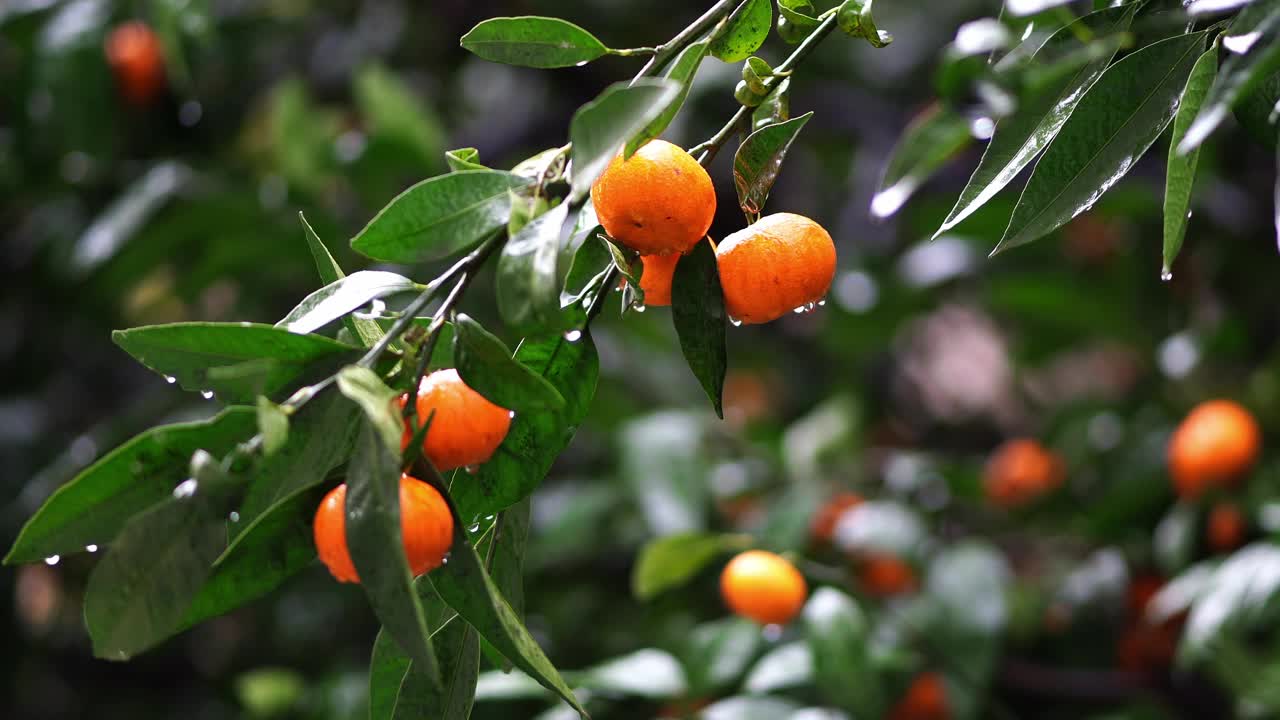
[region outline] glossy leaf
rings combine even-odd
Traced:
[[[699,715],[699,720],[777,720],[784,718],[799,710],[800,706],[791,701],[769,696],[735,696],[719,700],[703,708]]]
[[[91,574],[85,593],[84,610],[85,623],[93,643],[95,657],[122,661],[161,642],[177,630],[188,608],[212,572],[213,563],[226,544],[221,510],[233,481],[226,477],[208,453],[196,452],[192,464],[193,477],[176,486],[169,499],[130,520]]]
[[[454,541],[450,556],[450,561],[427,576],[441,598],[518,668],[561,697],[584,717],[588,714],[579,704],[574,694],[520,620],[516,613],[502,596],[466,536],[463,516],[459,515],[456,507],[451,507],[455,514]]]
[[[718,417],[723,418],[722,393],[727,366],[726,331],[726,313],[715,254],[708,242],[700,242],[676,265],[672,285],[672,317],[686,362],[704,389]]]
[[[1195,63],[1187,80],[1173,124],[1173,131],[1167,163],[1164,206],[1162,274],[1167,275],[1171,273],[1171,267],[1181,248],[1190,214],[1190,200],[1196,174],[1199,152],[1199,147],[1185,154],[1178,154],[1177,148],[1206,98],[1217,71],[1217,48],[1209,48]]]
[[[255,412],[249,408],[233,407],[206,421],[157,426],[139,435],[104,456],[54,493],[24,526],[5,559],[6,564],[35,562],[51,556],[82,552],[87,545],[104,546],[113,540],[132,517],[171,497],[174,487],[185,478],[192,454],[199,448],[220,456],[254,435],[256,422]]]
[[[457,172],[471,170],[485,170],[489,168],[479,162],[479,153],[477,149],[472,147],[467,147],[446,151],[445,156],[446,162],[452,172]]]
[[[1273,111],[1280,100],[1280,72],[1275,72],[1261,82],[1250,92],[1243,95],[1234,108],[1234,115],[1239,122],[1250,134],[1254,140],[1270,148],[1275,148],[1277,144],[1277,127]]]
[[[385,632],[378,632],[370,665],[370,720],[415,720],[428,717],[443,720],[467,720],[474,700],[479,669],[479,636],[468,623],[454,619],[445,623],[432,637],[443,679],[439,687],[433,686],[429,677],[416,670],[411,660],[404,655]]]
[[[321,281],[327,286],[347,276],[301,212],[299,212],[299,218],[304,228],[304,233]],[[359,338],[363,347],[371,347],[384,334],[376,322],[372,320],[345,315],[342,319],[344,325],[355,337]]]
[[[1177,153],[1185,154],[1198,147],[1215,131],[1231,110],[1240,100],[1280,68],[1280,0],[1259,0],[1240,11],[1220,39],[1220,44],[1228,52],[1200,110],[1176,148]]]
[[[871,215],[885,219],[897,212],[926,179],[970,142],[968,124],[964,118],[941,106],[935,105],[912,121],[905,131],[892,152],[883,177],[871,204]]]
[[[381,64],[373,63],[361,67],[355,74],[352,86],[353,94],[367,133],[373,141],[390,141],[398,152],[409,152],[414,163],[430,172],[439,167],[439,159],[445,139],[445,131],[440,120],[420,98],[418,94],[394,72]]]
[[[740,62],[758,50],[767,38],[773,22],[773,4],[771,0],[745,0],[740,10],[736,10],[730,21],[721,32],[710,44],[709,51],[713,56],[726,63]]]
[[[684,695],[688,687],[683,669],[678,661],[670,654],[661,650],[645,648],[605,662],[583,672],[577,684],[585,688],[612,696],[627,696],[662,700]]]
[[[571,157],[573,170],[571,199],[576,200],[586,196],[595,180],[624,145],[645,128],[666,109],[680,91],[680,83],[663,79],[640,79],[631,84],[617,83],[608,87],[595,99],[582,106],[574,115],[570,123],[569,136],[572,143]]]
[[[935,234],[935,238],[954,227],[986,203],[1013,180],[1055,137],[1085,94],[1107,67],[1117,51],[1113,46],[1101,56],[1092,59],[1074,70],[1041,83],[1024,98],[1014,114],[999,121],[978,165],[946,219]],[[1127,29],[1133,15],[1130,8],[1112,8],[1088,15],[1054,32],[1036,52],[1035,57],[1051,57],[1062,51],[1079,45],[1079,33],[1113,34]]]
[[[704,40],[689,44],[668,67],[662,76],[666,79],[679,84],[679,89],[657,116],[639,133],[627,141],[624,150],[624,157],[629,157],[641,146],[650,139],[660,137],[680,111],[689,93],[695,75],[708,50],[709,43]]]
[[[455,322],[454,355],[459,374],[468,386],[499,406],[519,412],[563,409],[565,400],[550,382],[528,367],[516,361],[505,344],[467,315],[459,314]]]
[[[687,672],[691,692],[698,694],[712,694],[722,689],[735,686],[764,643],[759,626],[752,621],[737,617],[728,617],[724,619],[697,625],[689,635],[688,646],[682,655]]]
[[[1193,560],[1199,539],[1199,524],[1196,509],[1193,505],[1186,503],[1176,503],[1165,515],[1157,525],[1153,536],[1152,549],[1155,562],[1158,568],[1167,575],[1172,576],[1180,572]]]
[[[892,34],[878,29],[873,16],[873,0],[844,0],[837,10],[837,24],[841,31],[853,37],[859,37],[864,39],[874,47],[881,48],[885,47],[894,41]]]
[[[266,398],[259,396],[256,408],[259,434],[262,438],[263,453],[268,456],[272,455],[281,449],[287,441],[288,436],[289,420],[288,415],[277,405]]]
[[[780,26],[780,33],[787,42],[795,42],[812,32],[819,25],[819,20],[815,17],[816,9],[811,0],[779,0],[778,7],[781,22],[785,21],[790,27],[784,32]]]
[[[492,170],[467,170],[434,177],[418,183],[403,192],[382,209],[351,242],[352,248],[373,259],[389,262],[410,263],[446,257],[474,245],[506,225],[511,205],[509,191],[528,186],[529,180],[507,172]]]
[[[701,530],[706,527],[710,492],[704,480],[708,471],[703,443],[706,414],[668,410],[637,418],[626,423],[620,430],[621,474],[635,497],[651,534],[660,536]]]
[[[612,264],[612,255],[606,241],[593,231],[592,235],[584,241],[575,253],[564,284],[560,299],[563,308],[583,301],[586,296],[596,290]]]
[[[86,275],[121,252],[129,241],[179,192],[191,182],[194,174],[186,165],[171,161],[166,161],[157,164],[116,198],[85,230],[75,245],[70,258],[71,269],[77,274]]]
[[[1024,244],[1053,231],[1088,208],[1132,167],[1170,123],[1192,67],[1201,53],[1205,36],[1203,32],[1163,40],[1126,56],[1108,69],[1086,94],[1036,166],[1004,234],[994,253]]]
[[[492,18],[479,23],[461,38],[461,46],[480,57],[493,62],[536,68],[553,68],[583,65],[608,53],[608,48],[588,31],[568,21],[549,17],[524,16]]]
[[[713,534],[697,532],[670,535],[653,540],[642,549],[632,572],[632,590],[638,599],[648,600],[662,592],[683,585],[694,577],[708,565],[727,552],[746,549],[751,545],[751,536]]]
[[[813,654],[808,644],[802,641],[797,641],[778,646],[762,657],[752,668],[743,683],[743,689],[750,694],[766,694],[804,685],[812,682],[814,673]]]
[[[979,541],[966,541],[951,546],[938,553],[930,563],[926,584],[927,590],[939,605],[943,622],[949,631],[989,638],[997,636],[1008,623],[1010,610],[1008,597],[1013,575],[1008,563],[1000,553],[991,546]]]
[[[560,240],[569,207],[568,203],[563,203],[528,222],[504,247],[498,261],[496,285],[498,308],[505,322],[514,328],[524,331],[540,330],[555,326],[560,309]]]
[[[481,466],[479,472],[454,485],[451,492],[462,516],[470,522],[505,509],[526,497],[540,484],[557,456],[566,447],[589,410],[599,376],[599,362],[593,339],[588,331],[571,331],[565,334],[524,341],[515,352],[515,359],[551,383],[565,400],[564,410],[517,414],[504,441],[492,458]]]
[[[768,126],[755,131],[742,142],[734,156],[733,177],[741,209],[749,215],[761,213],[770,191],[780,171],[787,152],[800,131],[814,113],[810,112],[796,118]]]
[[[1280,548],[1264,543],[1255,543],[1236,552],[1219,566],[1205,584],[1195,601],[1187,620],[1179,651],[1180,658],[1186,662],[1200,659],[1213,650],[1215,640],[1223,633],[1241,633],[1268,623],[1274,616],[1274,601],[1280,590]]]
[[[1010,15],[1014,17],[1018,17],[1032,15],[1066,4],[1072,0],[1006,0],[1005,7]]]
[[[149,369],[168,377],[173,377],[185,389],[195,391],[214,391],[226,402],[253,402],[257,394],[270,396],[287,387],[311,371],[331,369],[354,356],[355,348],[321,336],[296,334],[267,324],[186,322],[113,331],[113,341]],[[244,363],[252,363],[264,369],[248,380],[237,377],[220,379],[211,369],[233,367]]]
[[[294,333],[305,334],[314,332],[375,300],[397,294],[414,291],[418,287],[413,281],[398,274],[384,271],[359,271],[336,281],[310,294],[276,325]]]
[[[330,472],[348,459],[353,449],[360,412],[358,408],[338,392],[327,392],[306,404],[291,417],[288,437],[285,443],[276,453],[257,461],[249,471],[250,481],[243,500],[238,509],[239,522],[232,526],[232,544],[227,553],[232,552],[257,523],[264,520],[299,495],[323,483]]]
[[[804,608],[802,616],[805,634],[812,656],[815,679],[824,696],[838,706],[848,710],[858,717],[882,717],[885,699],[869,654],[870,627],[866,616],[850,597],[833,588],[823,587],[814,591]]]
[[[402,541],[399,500],[400,462],[398,445],[389,445],[383,432],[378,429],[384,421],[366,416],[361,423],[355,451],[347,478],[345,517],[346,538],[351,557],[374,612],[386,630],[434,686],[439,686],[440,674],[423,611],[414,588]]]
[[[524,618],[524,567],[531,521],[532,505],[531,498],[526,498],[501,513],[497,518],[489,564],[495,585],[520,619]]]

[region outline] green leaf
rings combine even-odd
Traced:
[[[479,153],[477,149],[472,147],[467,147],[446,151],[445,156],[446,162],[452,172],[459,172],[469,170],[487,170],[488,168],[479,162]]]
[[[312,373],[329,371],[355,356],[355,348],[322,336],[297,334],[267,324],[186,322],[113,331],[114,342],[144,365],[167,378],[174,378],[184,389],[217,393],[228,403],[252,402],[258,394],[270,396]],[[251,362],[263,369],[249,378],[219,376],[213,369],[227,368]]]
[[[346,537],[351,557],[374,612],[386,630],[434,687],[440,687],[441,677],[421,604],[415,591],[402,540],[399,500],[399,485],[401,474],[397,432],[395,442],[389,443],[379,427],[383,422],[366,404],[365,411],[370,414],[361,424],[355,452],[348,472],[345,514]]]
[[[329,285],[347,276],[302,213],[299,211],[299,218],[303,225],[307,242],[322,282]],[[363,347],[372,347],[384,334],[376,322],[370,319],[357,318],[347,315],[342,318],[345,327],[360,340]]]
[[[291,502],[299,495],[323,483],[330,472],[348,459],[354,447],[360,410],[339,393],[328,392],[314,398],[291,417],[287,440],[278,452],[257,461],[249,473],[251,477],[245,496],[238,509],[240,520],[232,528],[233,541],[224,556],[234,553],[238,546],[260,521],[265,521],[281,507]]]
[[[1073,72],[1062,74],[1037,86],[1023,98],[1016,112],[998,123],[978,165],[935,237],[954,227],[984,205],[1019,174],[1054,138],[1075,109],[1085,92],[1099,78],[1114,56],[1117,48],[1112,45],[1103,55],[1091,59]],[[1034,58],[1052,57],[1065,49],[1078,46],[1081,33],[1105,35],[1123,32],[1132,20],[1132,8],[1119,7],[1092,13],[1054,32],[1036,52]]]
[[[464,314],[459,314],[455,323],[455,358],[459,374],[467,385],[497,405],[520,412],[543,410],[562,410],[565,403],[559,392],[547,379],[514,359],[511,352],[501,340],[487,331],[475,320]]]
[[[110,205],[98,215],[79,238],[70,256],[70,269],[79,277],[85,276],[123,251],[130,239],[136,236],[168,204],[169,200],[192,182],[194,173],[185,165],[170,160],[155,165],[116,197]]]
[[[742,210],[749,215],[761,213],[790,146],[802,128],[813,115],[812,111],[799,117],[765,127],[754,132],[743,141],[735,154],[733,166],[733,178]]]
[[[479,637],[472,626],[456,617],[445,624],[432,636],[444,682],[436,688],[427,676],[415,670],[412,662],[385,632],[378,632],[370,665],[370,720],[416,720],[429,717],[444,720],[466,720],[470,714],[476,691],[476,684],[479,673]]]
[[[340,392],[361,407],[388,447],[399,448],[403,431],[401,415],[393,409],[393,402],[398,393],[387,386],[375,372],[366,368],[349,365],[337,374],[337,382]]]
[[[492,170],[467,170],[429,178],[404,191],[383,208],[351,242],[352,248],[369,257],[386,262],[413,263],[446,257],[474,245],[506,225],[511,205],[509,191],[529,186],[529,180],[507,172]]]
[[[705,527],[709,506],[709,488],[703,480],[707,477],[706,450],[703,446],[706,421],[706,414],[669,410],[637,418],[626,423],[619,431],[622,476],[636,498],[651,533],[661,535],[701,530]]]
[[[496,522],[493,544],[490,554],[491,575],[497,588],[519,618],[524,616],[524,563],[527,550],[532,508],[531,499],[527,497],[499,514]]]
[[[758,50],[767,38],[773,21],[773,3],[769,0],[745,0],[739,9],[735,11],[727,25],[712,41],[709,49],[711,54],[722,61],[728,63],[740,62]]]
[[[1179,502],[1173,505],[1157,525],[1153,535],[1152,550],[1156,565],[1166,576],[1171,576],[1181,571],[1191,563],[1195,556],[1199,539],[1199,524],[1196,509],[1192,504]]]
[[[874,0],[845,0],[837,10],[837,23],[842,32],[853,37],[863,38],[876,48],[884,48],[893,41],[893,36],[889,33],[878,29],[874,21],[872,8]]]
[[[318,490],[296,495],[267,512],[257,523],[237,537],[232,546],[226,548],[215,562],[213,572],[192,600],[176,630],[184,630],[211,618],[228,612],[273,592],[289,578],[311,566],[316,556],[313,537],[312,522],[323,493]]]
[[[83,552],[90,545],[104,546],[113,540],[132,517],[170,497],[174,487],[185,477],[192,453],[201,448],[221,456],[254,434],[256,417],[252,408],[233,407],[206,421],[159,426],[140,434],[101,458],[52,495],[24,526],[5,559],[6,564],[35,562],[47,557]]]
[[[445,131],[440,121],[420,100],[417,94],[402,81],[397,74],[376,63],[361,67],[355,76],[353,86],[354,98],[370,135],[374,139],[387,139],[416,156],[414,160],[419,166],[434,171],[437,167],[445,139]]]
[[[609,49],[588,31],[568,21],[549,17],[524,16],[493,18],[479,23],[461,38],[461,46],[480,57],[493,62],[536,68],[554,68],[583,65],[608,53]]]
[[[655,700],[674,699],[684,695],[688,687],[683,669],[678,661],[670,654],[659,649],[645,648],[605,662],[583,672],[577,684],[584,688],[611,696],[637,697]]]
[[[426,576],[444,601],[516,666],[545,687],[559,695],[585,718],[587,714],[563,679],[498,590],[465,534],[466,524],[451,501],[451,509],[455,514],[454,541],[449,562]],[[439,484],[443,482],[437,476],[433,479]]]
[[[657,118],[669,105],[680,91],[680,83],[665,79],[639,79],[632,84],[616,83],[608,87],[595,99],[579,108],[571,120],[569,132],[573,170],[571,200],[575,202],[588,194],[595,180],[624,145]]]
[[[642,548],[632,574],[632,590],[636,597],[642,600],[648,600],[663,592],[687,583],[709,564],[727,552],[747,549],[751,544],[751,536],[688,532],[666,536],[652,541]]]
[[[892,152],[883,177],[871,204],[871,213],[877,218],[886,218],[897,212],[926,179],[969,143],[971,138],[966,120],[948,109],[937,104],[922,113],[909,124]]]
[[[802,708],[792,701],[772,697],[734,696],[719,700],[703,708],[698,716],[699,720],[776,720],[788,718],[792,714]]]
[[[1033,15],[1053,8],[1071,2],[1071,0],[1007,0],[1005,7],[1010,15],[1014,17],[1019,17]]]
[[[1275,148],[1277,144],[1277,127],[1273,117],[1275,107],[1280,101],[1280,71],[1262,81],[1249,93],[1243,95],[1234,108],[1235,117],[1244,128],[1249,132],[1253,139],[1269,148]]]
[[[599,286],[613,262],[608,242],[593,231],[591,235],[576,251],[569,269],[560,298],[562,309],[582,302],[588,294],[596,290],[601,290]]]
[[[752,668],[743,683],[743,690],[754,695],[767,694],[813,683],[814,670],[813,654],[808,644],[802,641],[795,641],[778,646],[762,657]]]
[[[289,426],[289,417],[280,407],[266,398],[259,396],[257,403],[257,413],[258,431],[262,438],[263,453],[268,456],[272,455],[279,451],[287,442]]]
[[[718,417],[723,418],[722,396],[727,364],[725,326],[727,317],[715,254],[708,242],[701,242],[679,260],[674,273],[672,287],[672,316],[684,356],[691,370],[702,385]]]
[[[498,260],[496,285],[498,308],[505,322],[522,331],[544,330],[555,326],[560,310],[559,262],[561,233],[567,217],[568,203],[562,203],[556,207],[536,217],[506,243]]]
[[[704,39],[686,47],[668,67],[663,76],[667,80],[679,83],[679,90],[660,113],[638,134],[628,140],[624,148],[624,157],[629,157],[641,146],[650,139],[660,137],[680,111],[689,93],[695,75],[708,50],[709,43]],[[768,25],[766,21],[766,33]]]
[[[1186,154],[1200,145],[1214,132],[1234,106],[1280,67],[1280,0],[1259,0],[1240,11],[1220,39],[1221,44],[1229,53],[1216,76],[1202,107],[1176,147],[1177,153]]]
[[[929,594],[937,601],[941,611],[941,621],[947,632],[963,634],[972,643],[971,637],[993,638],[1003,631],[1008,621],[1010,611],[1008,597],[1013,575],[1008,563],[996,549],[981,541],[963,541],[940,551],[930,562],[926,584]]]
[[[688,636],[688,646],[681,654],[689,676],[690,691],[696,695],[718,694],[727,688],[735,687],[750,663],[755,659],[764,642],[759,626],[746,618],[730,617],[724,619],[697,625]]]
[[[1217,73],[1217,48],[1209,48],[1195,63],[1185,86],[1173,124],[1173,132],[1168,156],[1164,208],[1162,276],[1170,275],[1172,265],[1182,246],[1190,211],[1190,200],[1196,174],[1199,152],[1199,147],[1183,155],[1178,154],[1177,148],[1206,98],[1210,87]]]
[[[85,593],[84,614],[96,657],[122,661],[161,642],[177,630],[191,603],[211,574],[212,566],[226,542],[222,508],[232,481],[223,474],[209,454],[197,451],[191,463],[194,476],[178,485],[169,499],[130,520],[91,574]]]
[[[1275,599],[1280,590],[1280,548],[1262,542],[1249,545],[1230,556],[1212,574],[1196,599],[1187,620],[1179,647],[1179,659],[1185,663],[1204,659],[1212,651],[1220,635],[1233,635],[1238,637],[1252,629],[1273,625],[1275,616]]]
[[[269,667],[253,670],[239,675],[235,680],[235,691],[237,698],[246,711],[249,717],[275,717],[285,715],[299,702],[306,690],[305,680],[299,672],[290,669]]]
[[[517,414],[504,441],[492,458],[481,466],[478,474],[464,478],[452,486],[452,497],[468,524],[488,515],[494,514],[524,499],[541,483],[558,454],[566,447],[589,410],[599,375],[599,362],[594,343],[588,331],[574,331],[565,334],[524,341],[516,351],[514,358],[551,383],[566,401],[563,410]]]
[[[778,7],[781,17],[790,27],[786,33],[782,33],[786,42],[794,42],[813,31],[818,26],[819,20],[813,15],[816,11],[813,3],[809,0],[779,0]]]
[[[802,614],[805,636],[812,654],[815,679],[825,698],[859,717],[882,717],[885,701],[876,670],[869,655],[870,626],[862,610],[844,592],[828,587],[823,587],[814,591],[804,608]]]
[[[927,542],[927,528],[915,510],[907,505],[889,500],[875,500],[862,503],[848,510],[836,525],[833,543],[847,553],[864,553],[887,554],[906,559],[917,557]]]
[[[294,333],[304,334],[314,332],[375,300],[397,294],[415,291],[419,287],[413,281],[398,274],[384,271],[359,271],[336,281],[308,295],[284,318],[275,325]]]
[[[382,630],[377,633],[374,643],[369,666],[369,720],[393,720],[397,707],[397,703],[406,675],[412,664],[411,658],[403,652],[389,634]]]
[[[1205,32],[1169,38],[1138,50],[1117,62],[1090,88],[1036,166],[1014,210],[1009,225],[993,254],[1031,241],[1054,230],[1088,208],[1132,167],[1171,122],[1187,78],[1203,47]]]

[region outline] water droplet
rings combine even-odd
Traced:
[[[644,304],[638,304],[633,305],[634,311],[638,313],[644,313],[647,308]]]
[[[442,557],[441,562],[442,565],[448,564],[448,563],[450,559],[451,553],[447,553]]]
[[[485,517],[485,521],[490,522],[494,520],[496,516],[491,514]]]
[[[1170,269],[1165,268],[1161,270],[1160,279],[1165,282],[1169,282],[1173,279],[1173,275]]]
[[[782,626],[778,624],[767,624],[762,629],[762,637],[768,642],[775,642],[781,638],[783,630]]]
[[[828,303],[827,302],[824,297],[824,299],[818,301],[817,304],[818,307],[824,307]]]
[[[511,410],[512,411],[508,411],[508,415],[509,419],[514,419],[516,414],[515,411]]]
[[[53,556],[46,557],[44,561],[47,565],[52,566],[57,565],[60,560],[60,555],[51,555]]]
[[[470,475],[475,475],[479,470],[479,465],[468,465],[463,468],[465,472]]]
[[[194,495],[198,488],[198,482],[193,478],[184,481],[177,486],[173,492],[173,497],[177,499],[181,499],[190,497]]]
[[[202,390],[201,395],[204,399],[208,400],[213,399],[215,393],[211,390]]]
[[[480,528],[480,524],[478,523],[474,523],[468,527],[468,532],[473,533],[473,534],[479,532]]]
[[[89,544],[85,546],[85,550],[90,553],[95,553],[99,549],[97,544]]]
[[[570,343],[577,342],[582,336],[582,332],[576,329],[568,331],[564,334],[564,339]]]
[[[740,320],[731,316],[730,315],[729,320],[730,324],[735,327],[740,327],[744,322]]]
[[[793,313],[798,314],[805,314],[808,310],[808,305],[803,305],[797,307],[793,309]]]
[[[164,378],[167,383],[172,384],[176,383],[176,377],[168,375],[165,375]]]
[[[235,523],[240,521],[240,514],[236,511],[231,511],[228,517],[231,522]]]

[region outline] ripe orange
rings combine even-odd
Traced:
[[[721,591],[724,599],[733,612],[762,624],[786,624],[800,612],[807,595],[807,585],[802,575],[790,562],[772,552],[753,550],[740,553],[727,564],[721,575]]]
[[[661,255],[687,252],[706,235],[716,211],[716,195],[710,176],[686,151],[666,141],[655,139],[640,147],[633,156],[624,161],[620,152],[592,186],[591,196],[598,219],[609,236],[643,255]]]
[[[1062,482],[1064,473],[1062,459],[1033,439],[1017,439],[1008,441],[995,450],[988,460],[984,473],[984,490],[989,501],[996,506],[1010,509],[1023,506],[1057,488]]]
[[[1206,532],[1208,544],[1211,550],[1218,553],[1226,553],[1240,546],[1244,541],[1247,529],[1246,517],[1234,503],[1220,503],[1213,507],[1208,516]]]
[[[945,682],[941,675],[935,672],[924,672],[917,675],[903,696],[890,712],[888,716],[889,720],[949,720],[951,713],[947,700]]]
[[[400,479],[400,513],[403,545],[413,575],[418,576],[440,566],[452,543],[454,524],[448,505],[438,491],[430,485],[405,474]],[[322,501],[316,513],[313,524],[314,538],[318,555],[335,579],[341,582],[359,583],[359,577],[349,553],[345,533],[345,499],[347,487],[345,483],[331,490]]]
[[[435,371],[423,378],[416,400],[416,420],[420,425],[432,417],[431,424],[424,438],[423,452],[436,468],[442,472],[461,467],[472,467],[486,462],[502,442],[508,432],[512,416],[509,411],[491,402],[465,384],[454,368]],[[407,426],[401,443],[406,448],[413,434]],[[400,397],[399,404],[402,409],[407,399],[407,395]]]
[[[1239,404],[1226,400],[1212,400],[1200,404],[1189,413],[1172,435],[1168,450],[1168,461],[1175,489],[1182,498],[1198,498],[1208,489],[1225,488],[1235,484],[1243,473],[1252,466],[1258,455],[1261,444],[1261,432],[1251,413]]]
[[[144,105],[150,102],[164,86],[164,67],[161,45],[157,36],[144,22],[132,21],[116,27],[109,35],[105,43],[105,53],[109,64],[115,75],[122,94],[127,101],[135,105]]]
[[[815,542],[823,544],[831,542],[836,524],[845,511],[862,503],[864,498],[854,493],[848,492],[842,492],[835,495],[825,502],[815,513],[810,524],[810,536]]]
[[[835,246],[828,232],[810,218],[790,213],[776,213],[762,218],[755,223],[726,237],[717,247],[717,259],[727,312],[734,320],[750,324],[768,322],[799,308],[821,301],[826,294],[834,277],[836,262]]]
[[[649,306],[671,306],[673,276],[677,263],[681,256],[677,252],[664,255],[642,255],[643,270],[640,281],[640,286],[644,294],[644,305]]]
[[[861,557],[858,561],[858,576],[863,589],[867,594],[877,597],[886,597],[914,592],[918,585],[916,575],[910,564],[895,556],[886,554],[872,554]]]

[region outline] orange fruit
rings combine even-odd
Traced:
[[[829,233],[816,222],[803,216],[789,213],[777,213],[763,217],[755,223],[726,237],[717,247],[716,254],[727,313],[737,321],[749,324],[769,322],[797,309],[821,301],[826,294],[834,277],[836,262],[835,246]]]
[[[786,624],[800,612],[807,595],[807,586],[803,577],[793,564],[772,552],[753,550],[740,553],[727,564],[721,575],[721,592],[726,603],[737,614],[763,624]]]
[[[1261,432],[1252,414],[1239,404],[1226,400],[1211,400],[1198,405],[1186,417],[1171,436],[1168,451],[1168,461],[1175,489],[1182,498],[1197,498],[1209,489],[1230,487],[1252,466],[1258,455],[1261,444]]]
[[[824,544],[831,542],[836,524],[845,511],[862,503],[864,498],[854,493],[848,492],[842,492],[835,495],[825,502],[815,513],[810,524],[810,536],[816,542]]]
[[[945,682],[941,675],[935,672],[923,672],[916,676],[898,703],[893,707],[888,716],[889,720],[949,720],[951,714],[947,699]]]
[[[914,592],[918,585],[916,575],[910,564],[895,556],[886,554],[870,554],[860,558],[858,562],[858,577],[865,592],[875,597],[886,597]]]
[[[435,467],[442,472],[462,467],[474,467],[487,461],[501,444],[509,429],[512,416],[511,412],[491,402],[465,384],[454,368],[435,371],[423,378],[416,399],[416,420],[420,425],[432,419],[423,442],[423,452]],[[406,448],[413,434],[407,424],[402,444]],[[407,399],[407,395],[400,397],[399,404],[402,409]]]
[[[409,566],[414,576],[423,574],[441,565],[452,544],[454,524],[448,505],[438,491],[430,485],[405,474],[400,479],[399,493],[402,539]],[[316,512],[313,524],[314,539],[319,557],[337,581],[356,583],[360,581],[348,549],[345,533],[345,504],[347,487],[345,483],[336,487],[325,496]]]
[[[989,501],[996,506],[1010,509],[1023,506],[1041,497],[1061,485],[1064,473],[1062,459],[1033,439],[1017,439],[1008,441],[995,450],[988,460],[984,472],[984,490]]]
[[[620,152],[592,186],[591,196],[598,219],[609,236],[642,255],[661,255],[686,252],[705,236],[712,223],[716,208],[715,190],[709,175],[686,151],[666,141],[654,139],[641,146],[632,156],[624,161]]]
[[[644,294],[644,305],[649,306],[671,306],[673,276],[677,263],[681,256],[677,253],[662,255],[641,255],[643,270],[640,281],[640,286]]]
[[[1213,507],[1208,516],[1206,532],[1208,544],[1211,550],[1220,553],[1230,552],[1241,545],[1244,541],[1247,529],[1246,517],[1234,503],[1220,503]]]
[[[105,52],[108,63],[115,75],[122,94],[127,101],[135,105],[144,105],[150,102],[165,85],[164,66],[160,41],[155,33],[144,22],[132,21],[118,26],[109,34],[105,43]]]

